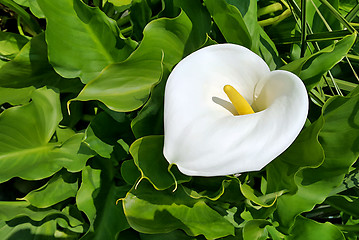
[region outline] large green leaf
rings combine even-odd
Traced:
[[[169,164],[166,160],[163,155],[163,143],[164,139],[163,136],[148,136],[137,140],[132,144],[130,148],[130,152],[134,159],[134,162],[142,174],[141,178],[145,178],[149,180],[153,185],[156,189],[163,190],[172,186],[178,183],[189,181],[190,177],[181,174],[175,166],[169,171]]]
[[[137,189],[132,189],[123,201],[124,211],[128,221],[132,228],[143,233],[166,233],[178,229],[183,229],[189,236],[196,236],[202,234],[208,239],[213,239],[223,237],[229,235],[234,235],[234,226],[217,212],[210,208],[203,199],[195,199],[191,198],[185,193],[181,187],[174,192],[171,190],[160,191],[156,190],[144,179],[137,187]]]
[[[124,62],[111,65],[103,71],[99,77],[88,83],[75,100],[85,101],[92,100],[99,100],[112,110],[123,112],[132,111],[142,106],[147,99],[154,84],[158,82],[162,74],[162,67],[163,65],[170,70],[176,63],[182,59],[186,42],[188,38],[191,28],[191,23],[186,15],[183,12],[179,17],[172,19],[161,19],[155,20],[146,26],[144,33],[144,38],[138,49]]]
[[[291,146],[274,161],[266,167],[267,173],[267,192],[276,192],[284,189],[293,193],[298,189],[294,181],[294,176],[299,169],[307,166],[312,167],[319,166],[322,162],[324,158],[324,152],[318,140],[318,135],[323,125],[323,120],[319,119],[318,121],[303,129],[297,138]]]
[[[33,92],[31,96],[32,101],[26,105],[11,108],[4,111],[0,116],[0,182],[3,182],[13,177],[19,177],[30,180],[36,180],[50,176],[59,170],[64,167],[71,171],[77,171],[81,170],[89,156],[78,154],[83,136],[83,134],[76,134],[64,142],[56,142],[51,140],[62,117],[60,108],[59,95],[52,90],[46,88],[42,88]]]
[[[319,239],[334,240],[338,240],[342,239],[343,240],[345,239],[343,233],[336,227],[332,224],[328,222],[324,223],[319,223],[301,216],[297,218],[296,223],[293,228],[288,239],[293,240],[315,240]]]
[[[107,65],[124,60],[131,53],[132,49],[124,40],[120,38],[119,30],[115,22],[109,18],[101,11],[97,8],[92,8],[87,6],[80,0],[61,0],[57,1],[47,0],[37,0],[47,20],[46,40],[48,44],[49,58],[50,62],[58,73],[67,78],[71,78],[80,77],[85,84],[97,76]]]

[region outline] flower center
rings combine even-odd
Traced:
[[[250,105],[240,93],[233,87],[229,85],[225,85],[223,89],[226,94],[234,106],[237,111],[238,115],[243,115],[255,113]]]

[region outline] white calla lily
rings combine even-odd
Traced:
[[[289,72],[280,70],[270,71],[267,65],[259,56],[242,46],[231,44],[219,44],[206,47],[195,52],[185,58],[174,68],[167,81],[165,92],[164,123],[165,128],[164,155],[169,163],[176,164],[182,173],[193,176],[219,176],[260,170],[290,146],[301,130],[305,122],[308,110],[308,99],[305,87],[301,80],[295,75]],[[227,84],[236,89],[253,108],[254,114],[239,115],[223,89]]]

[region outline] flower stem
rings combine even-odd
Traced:
[[[130,26],[126,28],[120,30],[121,34],[126,37],[128,35],[130,35],[131,31],[132,33],[133,27],[134,26]]]
[[[271,13],[273,13],[277,11],[279,11],[283,9],[282,5],[279,3],[277,2],[275,3],[262,8],[258,9],[257,14],[258,17]]]
[[[262,20],[258,22],[260,26],[264,27],[265,26],[276,24],[280,22],[286,18],[291,15],[291,13],[290,9],[287,9],[278,16],[271,18],[267,18],[269,19]]]

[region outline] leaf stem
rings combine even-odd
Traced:
[[[356,16],[359,10],[359,3],[357,3],[355,7],[345,16],[345,20],[349,22],[351,22]]]
[[[351,32],[347,30],[334,30],[336,31],[308,34],[306,40],[308,42],[328,41],[331,40],[339,40],[346,36],[351,35]],[[287,38],[278,39],[274,38],[271,40],[277,44],[287,44],[300,43],[301,40],[300,37],[289,37]]]
[[[306,0],[301,0],[301,51],[300,56],[303,57],[305,53],[307,45],[306,42]]]
[[[353,225],[346,225],[338,224],[334,224],[338,229],[339,227],[339,230],[347,232],[359,232],[359,224]]]
[[[278,2],[277,2],[275,3],[274,3],[265,7],[258,9],[257,14],[258,17],[271,13],[273,13],[277,11],[279,11],[283,9],[282,5]]]
[[[291,15],[291,13],[290,9],[287,9],[278,16],[271,18],[267,18],[269,19],[262,20],[258,22],[260,26],[264,27],[265,26],[276,24],[280,22],[286,18]]]
[[[117,22],[118,26],[120,27],[129,23],[130,21],[130,15],[125,13],[124,16],[120,16],[122,17],[118,19]]]
[[[129,26],[129,27],[122,29],[120,31],[123,36],[125,36],[129,35],[132,31],[133,30],[133,26]]]
[[[356,31],[345,18],[343,18],[339,12],[326,0],[320,0],[321,3],[328,8],[339,21],[352,33]]]
[[[304,214],[305,217],[308,218],[312,219],[325,218],[329,216],[332,216],[337,214],[341,212],[334,208],[329,205],[322,205],[315,208],[310,212]]]

